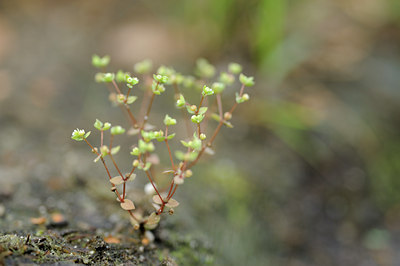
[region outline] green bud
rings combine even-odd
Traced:
[[[152,86],[152,92],[157,95],[160,95],[163,91],[164,93],[165,89],[164,85],[159,82],[153,81]]]
[[[182,84],[184,80],[184,76],[182,74],[178,73],[175,74],[170,76],[170,80],[171,84],[178,84],[178,85]]]
[[[157,74],[160,75],[170,77],[175,74],[175,70],[173,68],[164,66],[160,66],[157,71]]]
[[[106,67],[109,63],[110,61],[110,57],[107,55],[103,57],[102,58],[97,55],[93,55],[92,58],[92,65],[97,68],[102,68]]]
[[[164,119],[164,121],[163,121],[166,126],[168,126],[175,125],[177,121],[175,121],[177,120],[172,118],[167,114]]]
[[[222,92],[225,88],[225,84],[221,82],[214,82],[212,85],[212,89],[214,90],[215,94],[218,94]]]
[[[129,78],[129,73],[125,72],[121,70],[117,70],[119,71],[117,72],[115,77],[116,81],[120,83],[121,82],[126,82],[126,77],[128,76]]]
[[[111,123],[107,122],[105,122],[103,127],[103,131],[105,131],[109,129],[110,129],[111,125]]]
[[[224,120],[230,120],[232,118],[232,114],[229,112],[225,112],[223,118],[224,116]]]
[[[196,65],[196,75],[197,75],[202,78],[210,78],[214,76],[215,72],[215,67],[209,63],[206,59],[202,58],[201,58],[197,60]]]
[[[168,76],[166,76],[158,74],[156,75],[155,73],[153,76],[154,80],[155,80],[160,83],[163,84],[167,82],[168,80]]]
[[[119,126],[115,126],[111,128],[111,134],[114,135],[118,135],[123,134],[125,133],[125,129],[118,125]]]
[[[185,76],[183,80],[183,85],[185,88],[189,88],[193,87],[193,86],[195,82],[193,81],[195,81],[194,77],[190,76]]]
[[[207,139],[206,138],[206,135],[203,133],[200,134],[200,139],[203,140]]]
[[[253,77],[249,77],[245,76],[242,72],[239,76],[239,79],[242,84],[248,87],[250,87],[254,85],[255,84],[254,79]]]
[[[236,102],[239,104],[249,100],[250,97],[249,96],[247,93],[242,95],[241,97],[237,92],[236,94]]]
[[[204,85],[202,93],[203,96],[209,96],[214,94],[214,93],[213,89],[210,88],[205,85]]]
[[[103,81],[108,83],[113,81],[115,77],[115,74],[113,73],[105,73],[103,77]]]
[[[126,98],[127,97],[123,94],[118,94],[116,99],[118,103],[122,103],[120,104],[124,103],[124,102]]]
[[[200,122],[204,119],[205,115],[198,114],[200,115],[193,115],[191,116],[191,120],[192,122],[197,124],[202,123]]]
[[[139,160],[135,159],[132,164],[134,167],[138,167],[140,163]]]
[[[164,134],[162,130],[158,131],[155,131],[153,132],[154,136],[154,138],[159,138],[164,136]]]
[[[95,78],[95,82],[100,83],[104,82],[104,73],[96,73]]]
[[[195,132],[193,135],[193,138],[191,146],[192,149],[198,151],[201,149],[202,145],[202,142],[201,141],[197,136]]]
[[[239,74],[242,70],[242,66],[240,64],[236,63],[230,63],[228,67],[229,71],[230,72],[234,74]]]
[[[145,59],[147,60],[144,60],[135,64],[134,67],[135,72],[140,74],[144,74],[148,73],[151,69],[152,68],[152,64],[151,60]]]
[[[134,147],[130,153],[130,154],[134,156],[138,156],[140,153],[140,151],[138,147]]]
[[[100,147],[100,152],[102,156],[103,157],[104,157],[109,154],[109,150],[108,146],[104,145]]]
[[[184,98],[182,94],[181,95],[180,93],[179,98],[176,103],[177,108],[181,108],[185,106],[186,103]]]
[[[227,85],[231,85],[235,80],[235,79],[234,75],[230,74],[231,73],[222,72],[220,75],[220,79],[219,77],[220,82]]]
[[[140,139],[138,143],[138,147],[140,151],[140,153],[146,153],[147,151],[147,146],[145,141],[144,143],[144,141]]]
[[[138,146],[140,153],[142,153],[151,152],[155,150],[154,144],[151,142],[146,143],[145,141],[141,140],[139,140],[139,146],[138,144],[139,148]]]
[[[126,78],[126,82],[131,85],[135,85],[139,83],[139,79],[135,77],[130,77],[130,76]]]
[[[103,128],[103,123],[99,120],[97,118],[94,124],[94,127],[99,130],[102,130]]]
[[[155,149],[155,147],[153,143],[152,142],[148,142],[150,143],[147,143],[147,147],[146,148],[148,152],[153,152]]]
[[[82,141],[90,135],[90,131],[87,133],[86,134],[84,129],[78,129],[77,127],[77,129],[73,131],[71,138],[77,141]]]

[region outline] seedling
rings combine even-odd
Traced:
[[[135,64],[134,69],[137,74],[142,76],[140,80],[127,72],[120,70],[115,73],[98,73],[94,76],[96,81],[108,85],[111,101],[120,107],[127,115],[130,129],[126,131],[124,127],[95,119],[94,128],[100,132],[100,139],[97,146],[90,143],[88,139],[91,132],[87,132],[83,129],[74,130],[71,138],[77,141],[84,141],[95,155],[94,163],[100,161],[104,167],[111,184],[111,192],[115,194],[122,209],[129,213],[134,228],[138,229],[142,224],[147,229],[153,229],[158,225],[161,215],[165,213],[173,214],[179,202],[172,198],[178,189],[193,173],[191,169],[195,166],[205,153],[213,154],[213,143],[222,126],[233,127],[229,121],[238,105],[249,100],[249,95],[244,92],[246,87],[250,87],[254,85],[253,77],[248,77],[241,73],[242,68],[239,64],[231,63],[226,72],[221,72],[217,81],[208,86],[204,85],[205,81],[210,83],[216,72],[216,68],[204,59],[198,59],[195,71],[197,78],[180,74],[170,67],[162,66],[151,76],[152,62],[147,60]],[[178,119],[165,114],[162,126],[154,127],[148,123],[153,104],[170,86],[174,89],[175,100],[170,100],[182,113],[182,117]],[[152,194],[152,201],[156,210],[143,217],[136,209],[134,202],[127,195],[127,182],[135,179],[136,175],[147,178],[149,182],[145,187],[145,194]],[[125,174],[121,170],[114,157],[120,150],[120,146],[114,146],[114,139],[127,134],[136,136],[136,141],[131,148],[132,166],[129,172]],[[154,178],[155,174],[160,175],[157,157],[155,141],[164,143],[169,159],[167,168],[163,172],[170,183],[165,189],[160,189]],[[228,111],[224,112],[222,102],[222,93],[236,81],[238,73],[241,86],[234,99],[232,99],[233,105]],[[199,104],[190,103],[183,95],[182,88],[200,89]],[[104,71],[111,60],[109,56],[101,57],[94,55],[92,59],[92,65]],[[171,133],[171,129],[180,124],[185,125],[184,130],[189,138],[177,140],[176,135],[181,136],[181,132]],[[209,118],[216,120],[217,125],[208,138],[207,128]],[[177,150],[173,152],[170,143],[171,141],[183,144],[184,150]],[[130,106],[138,103],[138,99],[142,100],[139,114],[134,114]],[[118,173],[116,177],[112,176],[108,164],[110,162]],[[144,86],[144,94],[140,97],[141,91],[136,88],[140,85]],[[109,142],[105,144],[105,134],[109,134]]]

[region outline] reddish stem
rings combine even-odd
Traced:
[[[155,186],[154,182],[153,181],[150,176],[149,171],[145,171],[146,174],[148,178],[154,189],[158,195],[161,201],[164,202],[160,194]]]

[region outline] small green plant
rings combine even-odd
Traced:
[[[111,184],[111,191],[115,193],[122,209],[126,210],[129,214],[134,228],[138,230],[142,224],[147,229],[154,229],[160,221],[160,216],[166,212],[173,214],[175,208],[179,205],[178,201],[172,198],[185,180],[193,175],[192,169],[205,153],[214,154],[211,148],[222,126],[232,127],[230,120],[234,111],[239,104],[249,100],[249,95],[245,92],[245,87],[249,87],[254,85],[253,77],[248,77],[241,73],[242,68],[239,64],[231,63],[226,72],[222,72],[217,80],[211,84],[210,80],[215,76],[216,70],[206,59],[198,59],[195,71],[197,77],[185,76],[177,72],[172,67],[160,66],[154,75],[150,75],[152,67],[151,61],[147,60],[135,64],[134,69],[137,74],[142,76],[145,84],[140,83],[138,78],[125,71],[120,70],[115,73],[108,73],[100,72],[95,75],[95,80],[100,83],[105,83],[110,91],[110,100],[116,105],[120,106],[127,115],[130,125],[129,131],[118,125],[113,125],[109,122],[103,122],[97,118],[93,127],[100,132],[99,146],[95,147],[88,140],[90,133],[82,129],[74,130],[71,138],[77,141],[84,141],[95,155],[94,162],[101,161],[105,169]],[[173,87],[175,97],[175,107],[181,110],[183,116],[179,120],[166,114],[163,118],[163,127],[154,127],[148,123],[152,107],[157,97],[165,92],[166,87]],[[140,212],[136,212],[135,204],[127,196],[127,182],[135,179],[137,173],[142,173],[149,181],[144,190],[151,194],[155,211],[145,216]],[[130,153],[133,157],[131,170],[126,174],[122,172],[114,157],[120,150],[120,146],[114,146],[114,139],[123,134],[136,135],[136,141],[132,147]],[[159,189],[155,181],[156,165],[158,158],[155,152],[156,148],[155,141],[164,143],[169,155],[169,166],[162,172],[169,182],[165,189]],[[235,82],[238,74],[241,86],[229,111],[223,112],[222,95],[224,90]],[[176,128],[179,124],[188,137],[180,140],[184,150],[176,150],[173,154],[170,142],[176,142],[176,133],[181,137],[181,132],[170,133],[172,128]],[[199,104],[190,103],[181,92],[183,88],[193,90],[199,89]],[[91,60],[94,67],[105,70],[110,61],[110,56],[100,57],[95,54]],[[141,84],[144,91],[141,100],[139,115],[134,115],[132,106],[137,103],[140,92],[136,87]],[[206,128],[209,118],[216,120],[217,125],[208,138]],[[106,161],[111,161],[118,175],[113,177]],[[109,134],[109,143],[105,143],[105,133]],[[210,86],[204,85],[205,82],[210,82]]]

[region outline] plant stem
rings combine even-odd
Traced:
[[[118,94],[122,94],[121,91],[115,81],[116,80],[112,80],[112,83],[114,87]]]
[[[166,202],[170,201],[168,200],[171,199],[174,194],[175,194],[176,190],[179,185],[175,185],[175,187],[172,193],[171,192],[171,196],[170,194],[166,201]]]
[[[111,175],[107,166],[103,157],[100,157],[101,160],[106,171],[108,175],[110,180],[112,179]],[[97,154],[96,155],[100,156],[100,155],[89,142],[88,142],[86,138],[84,138],[84,141],[91,147],[92,151],[93,151]],[[124,200],[120,195],[117,189],[116,188],[115,192],[118,198],[121,202],[124,202]],[[115,184],[112,183],[112,186],[115,187]]]
[[[149,173],[149,171],[145,171],[146,174],[148,178],[154,189],[158,195],[161,201],[163,202],[163,200],[160,194],[155,186],[155,185]]]
[[[168,132],[168,126],[166,126],[165,135],[165,142],[168,150],[171,163],[172,169],[175,170],[175,166],[174,164],[172,155],[170,147],[168,143],[168,138],[167,140]]]

